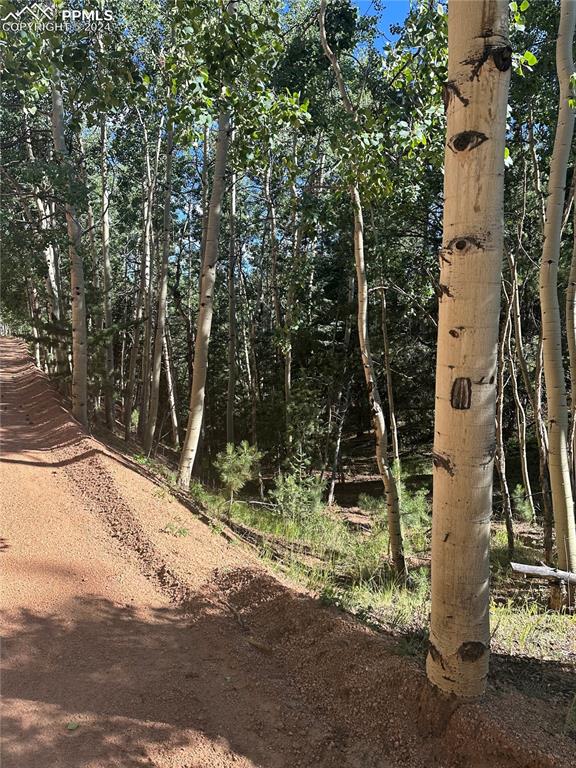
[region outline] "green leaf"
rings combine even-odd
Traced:
[[[524,54],[523,57],[526,63],[531,66],[537,64],[538,60],[536,56],[531,52],[527,50]]]
[[[73,721],[69,721],[66,726],[67,730],[72,731],[73,731],[79,728],[79,723]]]
[[[523,1],[520,6],[520,11],[523,12],[527,10],[529,8],[530,4],[528,0],[523,0]]]

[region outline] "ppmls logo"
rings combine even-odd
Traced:
[[[113,18],[113,12],[107,9],[101,10],[97,9],[93,10],[63,9],[57,10],[51,5],[47,5],[38,2],[25,6],[18,10],[6,12],[0,10],[0,28],[6,32],[17,32],[22,30],[33,29],[37,31],[71,31],[78,28],[87,29],[91,31],[100,31],[108,27]]]

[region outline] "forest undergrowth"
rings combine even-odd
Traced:
[[[314,593],[323,603],[335,606],[374,628],[396,636],[398,653],[424,660],[428,645],[428,625],[430,609],[431,461],[428,457],[417,457],[404,462],[399,484],[402,498],[402,523],[409,574],[407,584],[397,581],[390,562],[384,497],[360,492],[356,506],[325,505],[322,479],[296,473],[284,474],[262,500],[257,493],[245,493],[231,502],[225,490],[192,480],[188,497],[208,514],[216,531],[228,527],[254,547],[265,564]],[[506,528],[496,511],[491,530],[491,646],[494,653],[507,656],[572,664],[576,661],[576,617],[548,609],[548,583],[523,578],[510,569]],[[542,558],[542,527],[530,518],[519,492],[515,499],[515,560],[528,564],[539,564]],[[166,487],[164,494],[178,493],[175,468],[164,459],[151,459],[138,452],[131,457],[161,480]],[[161,521],[161,530],[169,536],[189,536],[185,519],[171,517],[168,508],[166,520]],[[354,480],[345,485],[353,489]]]

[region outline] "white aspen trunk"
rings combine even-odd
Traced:
[[[166,319],[170,241],[171,213],[172,180],[173,129],[170,125],[167,130],[166,143],[166,171],[163,218],[162,257],[159,280],[156,329],[152,360],[152,370],[149,411],[145,426],[144,450],[149,455],[152,450],[158,412],[162,359],[162,351],[166,326]]]
[[[448,18],[448,81],[445,87],[447,130],[445,157],[443,244],[440,254],[441,267],[436,378],[432,552],[432,595],[430,645],[427,663],[428,679],[442,691],[461,697],[474,697],[484,693],[489,662],[489,550],[495,440],[496,378],[503,242],[503,190],[506,113],[512,56],[508,38],[508,3],[504,0],[451,0]]]
[[[514,553],[514,536],[511,498],[506,471],[506,462],[503,427],[504,398],[505,394],[505,351],[507,350],[510,333],[510,317],[511,307],[508,303],[498,348],[497,387],[496,416],[496,444],[495,463],[500,483],[503,513],[507,534],[508,556],[511,561]]]
[[[534,138],[532,109],[530,109],[528,119],[528,142],[533,169],[534,177],[534,184],[539,203],[539,214],[541,230],[544,232],[546,217],[546,205],[542,187],[540,169]]]
[[[150,360],[152,332],[152,287],[153,249],[152,215],[153,197],[151,181],[148,181],[144,212],[143,255],[143,271],[142,300],[144,327],[141,366],[141,385],[137,432],[140,439],[144,440],[145,432],[149,411],[150,379],[151,369]]]
[[[282,317],[278,286],[277,263],[276,219],[276,210],[271,192],[272,161],[271,159],[266,174],[264,184],[264,195],[267,202],[268,212],[268,216],[270,224],[270,257],[271,283],[274,311],[274,315],[277,331],[280,332],[282,325]]]
[[[517,379],[517,374],[511,342],[512,335],[509,333],[508,342],[507,353],[514,398],[516,419],[519,447],[519,456],[526,501],[528,502],[532,521],[536,520],[536,514],[528,466],[526,436],[526,413],[520,396]]]
[[[229,328],[228,351],[228,376],[226,422],[227,443],[234,444],[234,404],[237,372],[236,367],[236,339],[237,335],[236,320],[236,304],[235,283],[236,261],[236,232],[235,228],[236,210],[236,174],[233,172],[231,181],[229,223],[229,251],[227,280],[228,294],[228,320]]]
[[[88,237],[88,248],[86,248],[84,261],[88,266],[92,288],[97,297],[103,297],[100,278],[100,262],[95,233],[96,227],[93,209],[90,196],[88,193],[86,205],[86,226],[85,231]],[[101,404],[102,394],[105,388],[106,351],[105,344],[94,367],[101,375],[95,378],[92,394],[92,401],[96,410],[101,410]],[[88,333],[101,332],[104,327],[104,313],[99,301],[96,301],[93,313],[87,318],[88,326]],[[79,146],[79,174],[82,182],[88,189],[88,178],[86,168],[86,159],[82,131],[78,127],[76,135]]]
[[[384,363],[386,380],[386,391],[388,403],[390,429],[392,446],[393,462],[393,467],[396,477],[400,478],[401,472],[397,424],[395,411],[393,387],[392,372],[390,364],[390,353],[387,326],[387,310],[385,288],[381,289],[381,323],[383,342]]]
[[[211,332],[216,274],[216,268],[219,252],[219,238],[225,175],[230,141],[230,115],[226,110],[220,113],[213,179],[208,216],[205,249],[201,277],[200,305],[197,321],[192,381],[190,397],[190,406],[187,430],[179,465],[178,482],[181,487],[188,488],[199,442],[204,412],[205,392],[208,362],[208,349]]]
[[[386,299],[385,276],[384,254],[382,254],[382,277],[381,298],[381,326],[383,345],[384,366],[391,438],[393,459],[393,468],[397,478],[401,479],[401,469],[399,451],[399,445],[397,425],[395,410],[392,373],[390,362],[390,353],[387,322],[387,304]],[[377,251],[380,251],[378,236],[378,232],[375,223],[373,207],[370,208],[372,230]]]
[[[387,459],[387,438],[385,420],[378,389],[370,347],[368,328],[368,317],[369,295],[364,256],[363,220],[360,196],[357,187],[353,184],[352,197],[354,212],[354,253],[355,257],[358,300],[357,320],[358,326],[359,343],[371,414],[376,440],[376,459],[385,490],[390,550],[395,572],[402,578],[406,572],[400,518],[399,501],[396,480]]]
[[[144,270],[143,293],[142,297],[144,320],[144,328],[141,370],[141,383],[140,402],[138,422],[138,436],[144,443],[146,436],[146,429],[149,417],[150,396],[152,367],[151,362],[153,327],[152,309],[153,305],[153,274],[155,245],[153,223],[153,218],[155,191],[162,141],[164,116],[160,121],[153,165],[151,161],[148,134],[145,122],[138,111],[139,119],[142,127],[144,139],[144,151],[146,178],[146,190],[144,212],[144,229],[143,236],[144,258]]]
[[[351,187],[351,194],[354,219],[354,252],[356,271],[358,301],[357,320],[360,350],[370,409],[376,440],[376,459],[386,495],[387,514],[390,549],[394,569],[400,578],[404,578],[406,574],[406,567],[403,550],[399,503],[396,480],[387,459],[387,441],[386,426],[375,374],[369,339],[368,322],[369,291],[364,258],[364,225],[360,193],[357,184],[353,183]],[[331,65],[345,109],[356,121],[357,115],[348,95],[338,60],[328,44],[325,26],[326,0],[321,0],[319,22],[321,43],[323,50]]]
[[[87,363],[87,336],[84,273],[81,250],[81,228],[74,208],[68,199],[65,207],[71,275],[72,339],[72,411],[75,418],[84,426],[88,428],[88,386]],[[56,72],[52,86],[52,131],[55,153],[62,164],[70,164],[70,159],[65,140],[64,125],[64,113],[59,74]],[[67,189],[67,198],[71,195]]]
[[[530,376],[524,351],[522,327],[521,323],[518,280],[515,258],[509,253],[508,258],[512,281],[512,315],[515,341],[516,355],[525,388],[532,407],[535,421],[537,444],[539,456],[539,472],[541,489],[542,509],[544,524],[544,551],[547,562],[551,562],[552,550],[552,541],[551,520],[553,519],[550,494],[548,460],[548,440],[541,407],[541,388],[539,384],[541,378],[537,367],[535,387]]]
[[[123,286],[122,290],[125,297],[123,313],[120,353],[119,374],[119,393],[121,398],[122,418],[122,424],[124,415],[125,403],[126,371],[126,362],[127,330],[129,320],[130,302],[128,299],[129,284],[128,275],[128,258],[125,256],[124,263]]]
[[[566,318],[567,340],[570,364],[570,375],[571,387],[570,410],[571,415],[569,443],[573,488],[576,489],[576,205],[574,205],[573,230],[573,248],[570,271],[566,296]]]
[[[200,273],[202,272],[202,268],[204,257],[208,219],[208,199],[209,193],[208,184],[209,150],[210,128],[207,124],[204,129],[203,148],[203,161],[201,177],[202,195],[201,193],[202,205],[202,225],[201,240],[200,263]]]
[[[574,68],[572,52],[576,19],[576,1],[562,0],[556,51],[556,60],[560,91],[558,119],[549,176],[543,251],[540,272],[540,297],[541,307],[544,373],[548,410],[549,465],[559,569],[576,571],[576,529],[568,450],[568,435],[569,421],[562,353],[561,322],[557,283],[567,170],[574,130],[575,110],[568,105],[571,96],[570,81]]]
[[[169,336],[168,328],[166,326],[166,331],[163,338],[163,352],[169,404],[173,445],[177,450],[180,446],[176,396],[175,383],[174,379],[170,346],[168,342]]]
[[[27,291],[27,295],[34,341],[33,343],[35,363],[38,369],[42,370],[38,328],[39,320],[39,313],[37,292],[31,277],[28,277],[26,281]]]
[[[104,382],[104,399],[106,424],[109,430],[114,431],[115,426],[114,367],[114,338],[111,330],[113,326],[112,309],[112,274],[110,256],[110,219],[109,214],[110,198],[108,184],[108,173],[106,152],[107,148],[107,131],[106,118],[103,114],[101,118],[101,205],[102,209],[101,216],[102,260],[104,283],[104,327],[109,335],[106,340],[105,351]]]
[[[546,486],[546,490],[549,500],[549,504],[544,506],[543,532],[544,536],[544,554],[546,562],[551,565],[554,559],[553,554],[554,518],[552,507],[552,497],[551,493],[550,482]],[[539,418],[543,420],[542,396],[543,382],[543,345],[542,332],[540,334],[535,375],[536,384],[535,391],[535,397]],[[545,429],[546,441],[546,445],[548,445],[548,434]],[[544,483],[541,489],[544,496]],[[549,471],[546,476],[549,481]]]
[[[132,415],[134,404],[134,394],[136,386],[136,380],[139,352],[140,332],[140,328],[142,320],[145,276],[145,259],[143,254],[140,267],[139,285],[136,290],[133,337],[129,360],[127,380],[124,401],[124,440],[129,441],[131,434],[131,427]]]
[[[507,355],[512,383],[519,448],[519,457],[526,501],[528,502],[532,521],[537,519],[528,466],[526,434],[527,426],[526,412],[519,391],[516,367],[512,350],[512,333],[514,333],[516,344],[516,351],[530,402],[534,413],[539,461],[539,466],[542,478],[541,486],[543,507],[547,508],[550,503],[547,480],[548,476],[546,431],[541,416],[535,406],[534,389],[528,373],[526,360],[524,354],[521,323],[518,277],[516,266],[516,256],[507,250],[507,257],[511,280],[511,291],[508,304],[508,310],[511,323],[511,330],[508,336]],[[522,211],[517,228],[518,256],[523,248],[524,226],[527,208],[527,160],[524,164],[523,199]]]
[[[258,368],[256,356],[257,321],[259,311],[263,298],[263,287],[262,270],[263,252],[259,264],[254,265],[259,275],[259,287],[255,304],[255,309],[251,317],[246,317],[242,325],[242,331],[247,382],[251,405],[250,433],[252,445],[256,447],[258,443],[258,425],[257,421],[258,407],[261,400]],[[248,314],[249,307],[244,275],[241,262],[242,254],[240,254],[239,284],[241,292],[242,304]],[[259,491],[261,499],[264,500],[264,485],[260,466],[258,470]],[[266,224],[262,238],[262,252],[266,241]]]
[[[44,248],[44,256],[47,268],[47,275],[45,279],[46,290],[49,303],[50,321],[59,327],[61,316],[60,278],[58,272],[58,263],[54,247],[50,242]],[[39,189],[34,187],[35,203],[38,214],[39,227],[42,232],[51,228],[51,211],[49,205],[45,205],[39,193]],[[58,338],[55,346],[56,372],[57,376],[65,375],[67,364],[66,355]],[[33,149],[29,125],[24,112],[24,124],[26,135],[26,146],[28,158],[32,162],[37,162]]]

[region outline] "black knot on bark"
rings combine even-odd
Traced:
[[[494,63],[497,69],[502,72],[509,70],[512,64],[512,48],[507,45],[506,46],[496,47],[492,48],[491,53]]]
[[[463,661],[473,662],[477,661],[487,652],[487,648],[483,643],[475,641],[469,641],[461,644],[458,650],[458,654]]]
[[[440,665],[444,670],[444,662],[441,654],[435,646],[430,642],[429,645],[429,653],[434,662]]]
[[[455,472],[453,464],[449,457],[433,451],[432,457],[433,459],[433,463],[436,468],[445,470],[452,477],[454,476]]]
[[[484,250],[484,243],[486,239],[484,234],[477,236],[470,234],[464,234],[450,240],[445,249],[453,254],[454,250],[464,253],[468,248],[472,248],[480,250]]]
[[[453,151],[458,152],[475,149],[487,140],[488,138],[484,133],[476,131],[463,131],[453,136],[449,141],[448,145]]]
[[[461,410],[466,410],[471,408],[471,392],[472,386],[470,378],[461,377],[454,380],[451,393],[451,404],[454,409]]]

